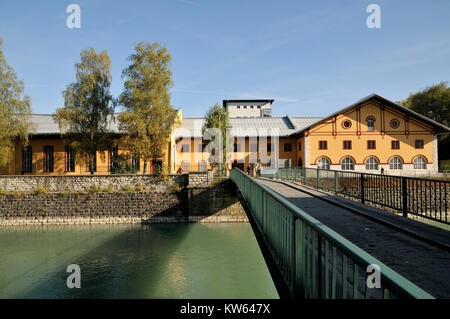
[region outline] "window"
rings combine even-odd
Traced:
[[[182,163],[182,170],[185,172],[189,172],[190,170],[190,162],[185,160],[183,160]]]
[[[94,172],[97,171],[97,159],[96,152],[90,155],[87,155],[87,160],[86,171],[90,171]],[[92,164],[91,161],[91,157],[92,159]],[[91,169],[92,167],[92,171]]]
[[[234,152],[241,152],[241,145],[239,144],[234,144]]]
[[[376,149],[376,141],[374,140],[368,140],[367,143],[367,149]]]
[[[271,146],[271,145],[269,142],[267,145],[267,152],[270,153],[272,149]]]
[[[322,157],[317,160],[317,167],[318,169],[322,169],[329,170],[330,168],[330,162],[327,158],[323,157]]]
[[[341,169],[344,170],[354,170],[354,163],[353,159],[349,157],[345,157],[341,162]]]
[[[138,157],[134,156],[133,156],[131,160],[131,165],[133,169],[133,170],[138,171],[140,170],[140,159]]]
[[[22,169],[24,173],[31,173],[32,171],[32,147],[30,146],[26,146],[28,147],[23,148],[22,153]]]
[[[74,152],[72,148],[68,146],[65,146],[65,171],[68,172],[73,172],[75,171],[75,167]]]
[[[366,170],[378,170],[378,166],[379,164],[378,160],[374,157],[368,157],[365,162]]]
[[[300,142],[299,144],[299,151],[303,150],[302,149],[302,146]]]
[[[319,141],[319,149],[323,150],[327,149],[327,141]]]
[[[258,145],[256,143],[252,143],[251,145],[250,143],[249,149],[250,147],[250,152],[257,152],[258,150]]]
[[[367,119],[367,123],[368,131],[373,131],[374,129],[374,125],[375,119],[372,117],[368,117]]]
[[[390,121],[390,126],[395,129],[397,129],[399,126],[399,121],[395,119],[394,119]]]
[[[207,171],[207,161],[203,160],[201,161],[199,161],[199,171],[203,172],[206,171]]]
[[[181,151],[183,153],[189,152],[189,144],[182,144]]]
[[[352,141],[346,140],[347,141],[343,141],[343,149],[349,150],[352,149]]]
[[[118,166],[117,159],[118,161],[118,148],[119,147],[115,146],[110,150],[109,157],[109,169],[110,171]]]
[[[343,128],[347,129],[351,127],[352,123],[351,125],[351,121],[347,120],[343,121],[342,124]]]
[[[424,147],[424,141],[422,140],[415,140],[415,148],[418,149],[423,149]]]
[[[240,109],[240,106],[238,104],[237,109]]]
[[[414,169],[426,169],[426,165],[427,163],[425,158],[421,156],[419,156],[415,158],[413,162],[414,166]]]
[[[394,157],[389,161],[390,169],[393,170],[402,170],[403,168],[403,161],[398,157]]]
[[[54,161],[53,152],[53,146],[44,146],[44,156],[43,160],[44,164],[44,172],[53,172]]]
[[[292,144],[290,143],[285,143],[284,146],[284,152],[291,152],[292,150]]]
[[[392,141],[391,144],[391,149],[400,149],[399,142],[400,141]]]

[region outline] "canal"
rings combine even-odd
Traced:
[[[250,225],[246,223],[234,224],[162,224],[140,225],[71,225],[0,227],[0,298],[279,298]],[[69,289],[66,285],[66,279],[70,274],[65,272],[68,264],[78,264],[81,269],[81,289]]]

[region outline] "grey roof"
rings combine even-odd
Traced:
[[[252,118],[230,118],[231,131],[234,136],[245,136],[249,137],[269,135],[272,136],[288,136],[299,130],[316,122],[322,118],[315,117],[274,117]],[[192,137],[202,137],[202,129],[205,119],[201,118],[183,118],[182,122],[178,129],[175,132],[175,138],[185,137],[189,135]]]
[[[255,136],[267,134],[277,136],[287,136],[312,124],[320,120],[322,118],[308,117],[293,117],[288,116],[284,117],[247,118],[231,118],[230,123],[232,127],[232,133],[236,136]],[[31,119],[33,127],[31,134],[36,135],[60,135],[60,130],[58,125],[54,120],[53,115],[49,114],[32,114]],[[195,137],[202,137],[202,129],[205,119],[203,118],[183,118],[182,123],[176,131],[174,136],[177,138],[188,135]],[[115,133],[120,133],[118,127],[118,121],[115,119],[117,115],[114,115],[114,118],[110,120],[109,130]]]
[[[60,131],[58,123],[54,119],[52,114],[32,114],[30,117],[32,124],[32,129],[30,134],[35,135],[59,135]],[[118,125],[118,121],[115,120],[116,116],[116,115],[110,117],[109,125],[108,129],[114,133],[119,133]]]

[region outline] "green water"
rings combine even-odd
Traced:
[[[154,225],[89,225],[0,227],[0,298],[279,298],[251,228],[249,224],[156,224]],[[67,277],[66,268],[69,264],[78,264],[81,269],[81,289],[68,289],[66,283]]]

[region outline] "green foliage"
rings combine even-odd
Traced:
[[[0,167],[5,167],[11,159],[13,155],[13,149],[20,139],[25,145],[28,141],[28,134],[32,127],[29,115],[31,114],[31,100],[29,96],[24,96],[24,82],[19,80],[13,68],[8,65],[2,50],[2,40],[0,36]]]
[[[45,188],[41,186],[39,186],[36,191],[37,194],[43,194],[48,192],[49,191]]]
[[[100,192],[100,189],[98,185],[94,184],[94,186],[93,184],[90,191],[93,193],[97,193]]]
[[[177,193],[182,192],[180,191],[184,188],[182,187],[177,183],[173,183],[171,187],[172,192]]]
[[[166,165],[159,165],[157,169],[157,174],[159,178],[163,181],[168,181],[169,173],[169,167]]]
[[[227,111],[217,103],[212,107],[210,107],[207,111],[205,115],[205,121],[204,125],[202,129],[202,133],[204,134],[207,128],[215,128],[219,129],[222,135],[222,156],[221,163],[226,163],[226,159],[227,153],[226,155],[227,141],[227,129],[231,127],[229,120],[229,115]],[[220,146],[220,142],[213,136],[211,139],[212,144],[218,147]],[[213,167],[217,165],[218,161],[215,161],[212,165]]]
[[[56,110],[55,119],[58,123],[67,145],[70,145],[74,149],[76,161],[82,153],[83,157],[87,154],[88,167],[93,175],[94,154],[99,150],[102,157],[112,144],[111,135],[108,129],[114,110],[115,102],[110,92],[111,78],[111,64],[110,59],[106,51],[97,54],[93,48],[81,52],[81,62],[75,64],[76,72],[76,81],[68,85],[63,93],[65,104],[64,108],[59,108]]]
[[[120,189],[124,192],[131,192],[132,190],[129,186],[125,186]]]
[[[144,190],[144,187],[142,185],[139,185],[135,186],[134,190],[137,192],[140,192]]]
[[[166,146],[176,114],[170,103],[170,96],[169,89],[173,86],[172,73],[168,68],[172,58],[166,47],[162,47],[157,43],[141,42],[135,46],[135,53],[129,57],[130,65],[123,71],[124,85],[124,90],[119,99],[125,110],[118,117],[120,130],[127,133],[126,137],[121,140],[122,147],[129,150],[137,158],[144,160],[144,175],[148,160],[156,161],[164,156]]]
[[[120,154],[114,158],[114,164],[111,168],[110,173],[113,174],[136,174],[137,171],[129,162],[128,156],[121,154]]]
[[[439,84],[433,85],[415,93],[410,94],[407,99],[401,101],[400,104],[431,119],[448,126],[450,125],[450,89],[447,82],[440,82]],[[438,138],[439,145],[438,145],[440,157],[444,157],[441,159],[450,159],[450,134],[443,134]]]

